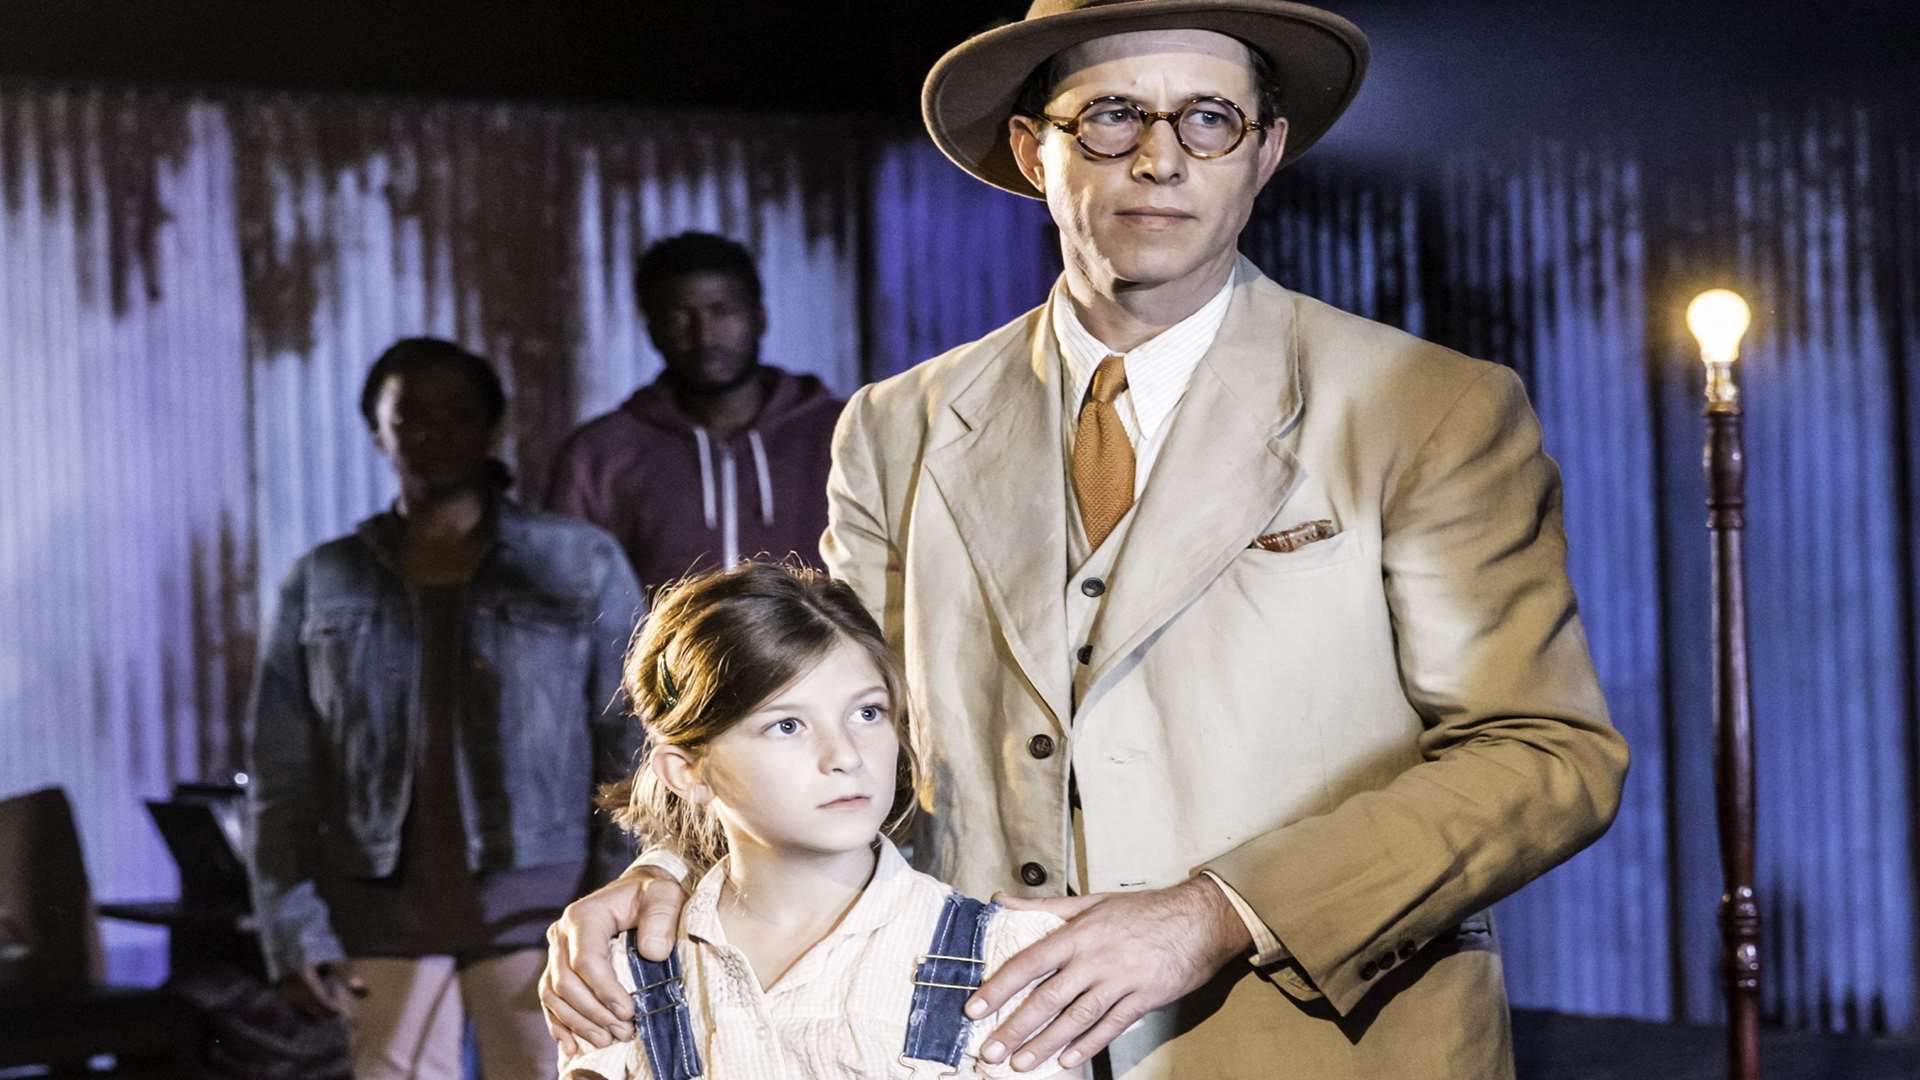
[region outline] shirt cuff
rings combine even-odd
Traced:
[[[678,854],[666,847],[656,845],[645,850],[628,868],[628,872],[649,867],[665,872],[681,885],[690,895],[694,884],[688,881],[690,874],[690,867]]]
[[[1239,893],[1211,870],[1201,870],[1202,874],[1217,885],[1247,928],[1254,944],[1253,966],[1263,968],[1279,964],[1292,959],[1290,952],[1284,947],[1274,933]]]

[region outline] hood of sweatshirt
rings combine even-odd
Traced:
[[[768,442],[775,442],[794,428],[811,440],[828,440],[842,405],[819,378],[763,364],[757,377],[766,390],[766,400],[748,426],[725,439],[732,452],[750,461],[756,507],[761,527],[772,527],[778,520],[774,476],[781,466],[768,452]],[[683,411],[669,383],[662,377],[638,389],[619,410],[639,425],[684,436],[691,433],[696,447],[706,528],[733,530],[728,517],[730,477],[724,477],[718,466],[720,440]],[[816,485],[826,489],[824,476]]]

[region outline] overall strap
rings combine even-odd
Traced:
[[[704,1069],[693,1034],[690,1013],[685,997],[681,970],[676,950],[664,963],[643,959],[637,948],[637,931],[629,928],[624,935],[627,955],[636,989],[633,995],[635,1031],[645,1050],[652,1075],[657,1080],[689,1080],[703,1075]]]
[[[984,948],[987,925],[1000,906],[969,898],[956,891],[946,900],[927,954],[919,957],[902,1059],[941,1063],[950,1068],[958,1066],[971,1024],[963,1011],[964,1004],[985,979]]]

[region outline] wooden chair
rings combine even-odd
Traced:
[[[53,1077],[100,1076],[177,1080],[194,1076],[193,1051],[199,1035],[199,1016],[186,1002],[165,991],[103,985],[98,920],[70,805],[62,789],[47,788],[0,801],[0,896],[0,1069],[40,1065]],[[88,1062],[109,1056],[114,1060],[111,1070],[93,1070]]]

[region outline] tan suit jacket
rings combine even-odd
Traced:
[[[1108,581],[1083,665],[1068,639],[1060,365],[1045,308],[853,396],[836,432],[824,557],[877,614],[906,660],[915,745],[927,770],[916,862],[970,893],[1061,894],[1070,878],[1069,763],[1083,808],[1085,874],[1093,891],[1166,887],[1207,868],[1238,889],[1296,960],[1265,972],[1236,961],[1207,987],[1150,1016],[1114,1046],[1116,1070],[1127,1078],[1482,1078],[1512,1075],[1502,968],[1483,909],[1600,836],[1615,814],[1627,763],[1626,745],[1609,723],[1566,576],[1557,467],[1543,454],[1537,422],[1515,375],[1280,288],[1242,260],[1226,320],[1179,405]],[[1284,554],[1248,546],[1259,535],[1324,518],[1339,534]],[[1030,739],[1044,733],[1066,751],[1036,757]],[[1022,884],[1030,862],[1048,875],[1041,888]]]

